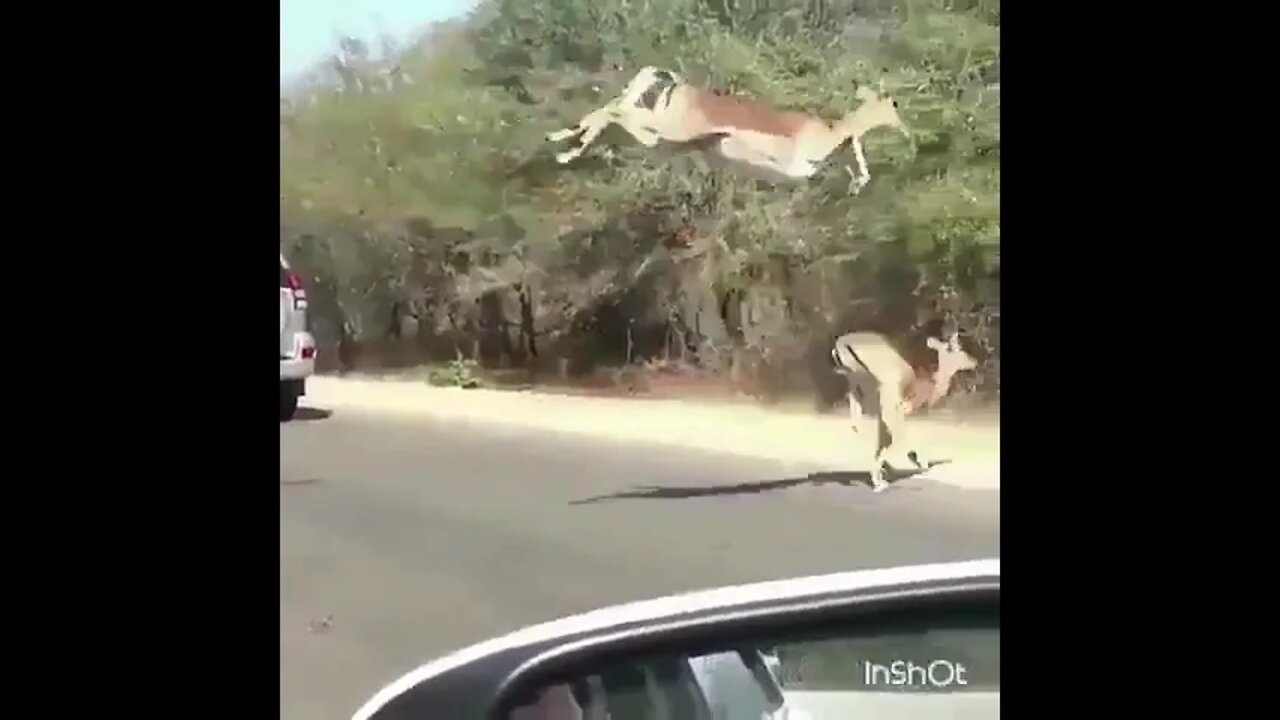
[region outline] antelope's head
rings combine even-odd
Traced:
[[[683,84],[682,78],[673,71],[653,66],[645,66],[638,71],[626,85],[620,97],[621,105],[627,108],[633,107],[650,111],[656,111],[660,96],[674,87]]]
[[[628,83],[625,91],[640,92],[654,85],[661,85],[682,84],[683,80],[678,74],[670,70],[654,66],[645,66],[638,71]]]
[[[927,346],[938,353],[938,368],[933,377],[933,390],[928,405],[935,404],[948,394],[954,375],[962,371],[975,369],[977,365],[976,359],[964,350],[960,343],[958,332],[954,332],[945,340],[930,336],[926,341]]]
[[[862,85],[855,89],[855,97],[862,103],[849,117],[855,119],[858,130],[864,133],[869,130],[878,127],[886,127],[894,129],[909,137],[911,132],[899,115],[897,101],[884,92],[882,82],[877,90]]]

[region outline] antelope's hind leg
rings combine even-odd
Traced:
[[[557,154],[556,159],[561,164],[565,164],[581,156],[585,151],[608,126],[616,121],[615,103],[611,102],[607,105],[596,110],[583,117],[575,127],[554,132],[547,135],[548,141],[557,142],[576,136],[580,136],[576,148]]]
[[[847,165],[844,166],[845,171],[850,177],[849,194],[853,195],[858,195],[870,180],[869,171],[863,148],[860,142],[857,138],[853,138],[851,144],[858,167],[858,172],[856,175],[852,168]]]
[[[882,471],[886,465],[892,470],[896,470],[894,463],[899,461],[904,457],[920,470],[926,469],[919,460],[916,451],[909,449],[909,442],[906,419],[907,410],[904,399],[889,392],[886,387],[882,386],[880,397],[881,414],[877,425],[878,431],[876,456],[874,460],[877,471]],[[878,479],[874,472],[872,478],[873,488],[877,493],[887,488],[889,484],[881,475]],[[897,454],[905,449],[905,456]]]
[[[881,492],[889,487],[889,483],[886,479],[886,468],[893,469],[888,460],[888,451],[893,447],[887,428],[882,418],[869,414],[860,414],[853,418],[852,428],[857,437],[854,444],[859,448],[858,454],[863,461],[869,459],[869,477],[872,491]]]
[[[879,493],[889,488],[889,482],[886,478],[886,469],[890,471],[895,470],[889,460],[893,446],[893,439],[892,434],[882,417],[875,424],[874,442],[876,447],[873,457],[870,480],[873,491]]]

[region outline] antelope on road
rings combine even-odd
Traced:
[[[831,353],[839,372],[845,375],[849,384],[850,417],[855,431],[871,444],[871,480],[873,489],[878,492],[887,488],[883,466],[894,458],[892,454],[899,447],[905,433],[905,421],[908,415],[922,408],[935,405],[948,394],[956,372],[977,368],[977,361],[961,347],[958,334],[954,332],[946,341],[931,336],[925,343],[938,354],[938,368],[930,374],[921,373],[911,366],[882,334],[857,332],[838,337]],[[926,468],[913,448],[906,452],[907,458],[919,468]]]

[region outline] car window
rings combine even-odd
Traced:
[[[775,711],[782,705],[770,675],[760,676],[752,670],[743,654],[736,651],[726,651],[691,657],[689,663],[713,720],[730,720],[734,718],[759,717]]]
[[[566,684],[558,681],[532,695],[536,699],[511,713],[508,720],[593,717],[677,720],[749,720],[795,718],[827,720],[868,717],[880,720],[912,720],[939,717],[990,719],[999,716],[1000,664],[1000,632],[997,622],[967,622],[953,626],[902,626],[852,634],[838,632],[760,646],[617,661]]]
[[[778,679],[784,692],[805,691],[864,691],[887,692],[968,691],[999,692],[1000,663],[999,628],[948,628],[916,633],[888,633],[878,636],[824,639],[782,645],[773,649],[779,660]]]

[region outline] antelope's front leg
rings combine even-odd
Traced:
[[[928,471],[932,464],[929,460],[923,459],[914,444],[920,438],[915,432],[916,428],[909,423],[907,419],[911,408],[905,399],[898,407],[897,411],[893,418],[893,423],[891,431],[894,446],[903,453],[898,457],[904,457],[914,465],[916,469],[922,472]]]
[[[869,181],[870,178],[865,156],[862,146],[859,140],[854,138],[851,143],[859,171],[856,176],[852,170],[847,164],[844,169],[850,176],[850,184],[849,191],[851,195],[858,195]]]
[[[859,182],[859,178],[852,168],[844,164],[843,169],[849,177],[848,191],[849,195],[857,195],[860,191],[863,185]]]

